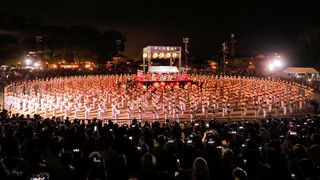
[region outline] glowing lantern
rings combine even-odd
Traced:
[[[165,56],[163,52],[162,51],[159,55],[160,60],[161,59],[165,57],[163,56]]]
[[[154,86],[150,86],[149,88],[152,92],[153,90],[154,92],[155,88]]]
[[[181,84],[179,82],[175,82],[175,85],[179,86]]]
[[[189,87],[192,85],[191,82],[187,82],[186,86],[187,85]]]
[[[143,53],[143,57],[145,60],[148,56],[148,54],[147,53]]]
[[[172,56],[172,58],[177,58],[177,53],[173,53]]]
[[[146,85],[142,85],[142,89],[145,90],[147,90],[147,86]]]
[[[171,81],[169,84],[170,87],[173,87],[174,85],[173,81],[172,83]]]
[[[171,53],[166,53],[165,57],[168,59],[171,58]]]
[[[158,53],[153,53],[152,57],[155,59],[158,58]]]
[[[192,87],[192,89],[197,89],[197,85],[194,84],[190,87]]]
[[[160,86],[163,87],[166,85],[165,82],[161,81],[163,82],[160,82]]]
[[[160,86],[159,82],[156,82],[152,85],[156,88],[159,88],[159,84]]]
[[[138,81],[137,86],[139,89],[142,85],[142,83],[140,82],[139,83]]]

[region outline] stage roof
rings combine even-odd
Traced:
[[[178,66],[150,66],[149,72],[154,73],[178,73],[179,71],[177,67]]]
[[[283,73],[294,74],[319,74],[319,72],[315,69],[311,67],[290,67],[286,68],[283,72],[282,70]]]

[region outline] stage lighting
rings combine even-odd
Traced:
[[[34,67],[38,68],[40,65],[40,64],[36,62],[35,64],[34,62]]]
[[[270,71],[274,71],[275,67],[273,63],[272,63],[268,65],[268,70]]]
[[[155,59],[158,58],[158,53],[153,53],[153,56],[151,56]]]
[[[32,60],[28,58],[26,59],[25,60],[25,64],[28,66],[32,64]]]
[[[144,52],[143,57],[145,60],[148,56],[148,54],[146,53],[145,54]]]
[[[162,51],[159,55],[159,58],[162,59],[163,59],[165,55],[164,54]]]
[[[177,53],[173,53],[172,56],[172,58],[177,58]]]
[[[283,64],[281,60],[277,59],[273,61],[273,65],[276,67],[278,67],[278,68],[283,66]]]

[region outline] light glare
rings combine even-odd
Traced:
[[[274,69],[274,64],[272,63],[268,65],[268,69],[269,71],[273,71]]]
[[[277,59],[278,60],[274,60],[273,65],[274,63],[274,66],[278,67],[282,67],[282,65],[283,65],[281,61]]]
[[[27,65],[31,65],[32,64],[32,60],[30,59],[25,59],[26,66]]]

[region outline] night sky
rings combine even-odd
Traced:
[[[116,29],[123,33],[127,39],[125,54],[132,58],[136,58],[141,55],[141,50],[144,46],[151,45],[182,45],[182,38],[187,35],[190,39],[190,53],[192,55],[207,59],[215,56],[220,49],[221,43],[229,38],[230,33],[235,33],[239,48],[238,53],[244,55],[254,55],[262,53],[280,52],[289,58],[294,57],[294,48],[298,34],[302,32],[306,26],[320,26],[320,15],[316,1],[305,1],[296,2],[281,0],[263,0],[259,1],[249,0],[234,0],[212,1],[193,0],[189,2],[177,0],[140,1],[136,0],[127,1],[91,0],[29,0],[2,0],[0,10],[5,10],[23,16],[29,17],[33,15],[39,16],[42,20],[42,24],[55,24],[68,26],[79,24],[94,26],[102,31],[108,29]]]

